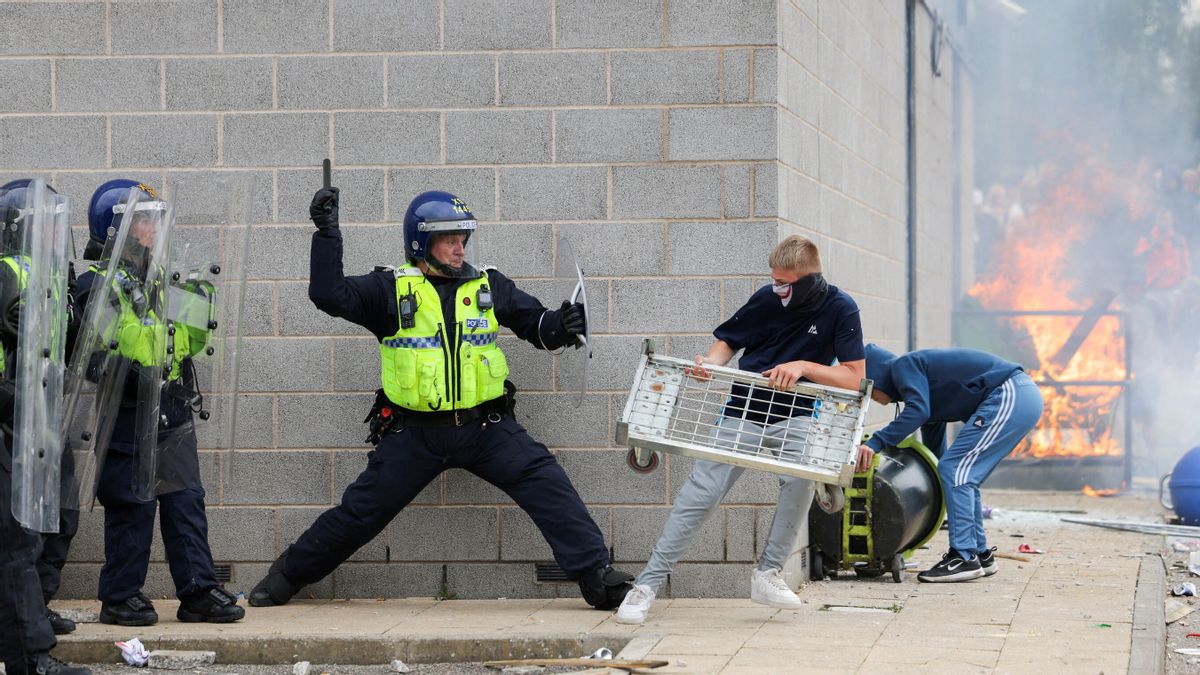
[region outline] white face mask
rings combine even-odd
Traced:
[[[792,284],[781,284],[773,283],[773,291],[780,299],[783,306],[786,307],[790,301],[792,296]]]

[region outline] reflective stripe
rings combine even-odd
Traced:
[[[465,342],[475,346],[484,346],[496,343],[497,333],[489,333],[480,335],[470,334],[466,334],[462,335],[462,340]]]
[[[433,336],[431,337],[411,337],[391,338],[383,341],[383,345],[393,348],[441,348],[443,343],[440,336]]]

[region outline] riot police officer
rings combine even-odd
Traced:
[[[338,188],[326,187],[314,194],[309,213],[317,228],[311,245],[310,299],[323,311],[367,328],[379,340],[382,384],[372,416],[375,447],[363,472],[345,491],[340,504],[325,512],[279,557],[249,595],[251,606],[283,605],[304,586],[319,581],[380,532],[426,485],[449,467],[463,468],[500,488],[530,515],[551,547],[558,565],[579,585],[584,599],[599,610],[617,607],[629,588],[630,576],[613,569],[602,535],[569,479],[546,446],[532,438],[512,416],[512,385],[506,381],[509,363],[496,341],[501,324],[538,348],[553,350],[575,342],[575,336],[585,331],[583,306],[567,302],[552,312],[496,269],[482,269],[473,258],[479,224],[465,203],[448,192],[428,191],[412,199],[404,218],[405,265],[350,277],[343,276],[343,239],[338,224]]]
[[[19,251],[18,243],[33,220],[30,197],[34,189],[29,179],[23,179],[0,186],[0,256],[0,391],[0,424],[3,428],[0,452],[0,620],[0,658],[9,674],[52,673],[60,675],[90,675],[91,670],[62,663],[48,653],[56,645],[55,630],[49,618],[43,595],[44,585],[39,576],[43,552],[43,535],[24,527],[17,519],[12,508],[15,476],[14,409],[18,383],[14,381],[21,301],[30,275],[44,273]],[[52,566],[60,555],[65,561],[66,551],[78,521],[78,512],[60,508],[58,535],[48,535],[47,543],[55,548],[47,563]],[[46,187],[54,203],[62,204],[52,189]],[[59,330],[66,330],[64,317]]]
[[[240,620],[246,611],[236,604],[236,597],[218,584],[208,540],[203,488],[200,480],[192,402],[197,385],[191,357],[203,347],[203,336],[194,336],[190,330],[168,328],[157,304],[163,297],[161,274],[153,274],[160,281],[146,283],[150,268],[159,264],[148,256],[166,224],[155,220],[168,208],[153,189],[136,181],[121,179],[106,182],[95,191],[88,208],[90,238],[83,257],[96,260],[106,256],[122,256],[116,271],[119,308],[111,344],[126,361],[126,380],[108,448],[101,448],[104,458],[96,497],[105,508],[105,562],[100,573],[98,596],[102,603],[100,622],[128,626],[153,625],[159,619],[151,601],[141,592],[147,574],[156,508],[159,514],[165,553],[180,602],[176,617],[181,621],[225,623]],[[147,495],[134,484],[145,460],[137,451],[140,388],[148,381],[165,392],[158,401],[161,420],[157,434],[155,477],[159,485]],[[93,289],[106,282],[104,270],[94,265],[79,277],[76,305],[83,316]],[[161,374],[149,375],[156,347],[165,340],[171,346],[165,387]],[[126,221],[130,230],[124,251],[105,251],[105,243]],[[162,489],[161,475],[169,470],[171,489]],[[130,218],[116,217],[131,210]]]

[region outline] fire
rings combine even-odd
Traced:
[[[1119,382],[1126,379],[1126,341],[1118,316],[1101,314],[1105,310],[1120,310],[1122,302],[1149,289],[1173,286],[1188,275],[1186,247],[1168,222],[1155,221],[1154,194],[1147,166],[1118,170],[1108,165],[1098,154],[1065,138],[1056,155],[1071,159],[1067,164],[1044,163],[1025,184],[1028,215],[1010,220],[994,252],[993,275],[979,280],[968,292],[986,311],[1082,311],[1086,316],[1022,315],[1000,319],[1004,342],[1017,345],[1033,380],[1041,382],[1046,407],[1038,426],[1014,452],[1013,457],[1086,456],[1119,456],[1124,448],[1113,434],[1117,404],[1123,392],[1122,385],[1083,385],[1070,382]],[[1114,250],[1122,251],[1129,269],[1104,268]]]
[[[1112,488],[1099,489],[1093,488],[1089,485],[1085,485],[1082,490],[1083,494],[1090,497],[1109,497],[1119,495],[1121,490]]]

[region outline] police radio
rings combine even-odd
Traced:
[[[477,293],[476,305],[481,313],[491,310],[494,305],[492,293],[486,284],[481,286]]]
[[[404,295],[399,298],[399,304],[400,324],[402,329],[410,329],[415,327],[415,315],[417,308],[417,301],[415,296],[410,289],[409,293]]]

